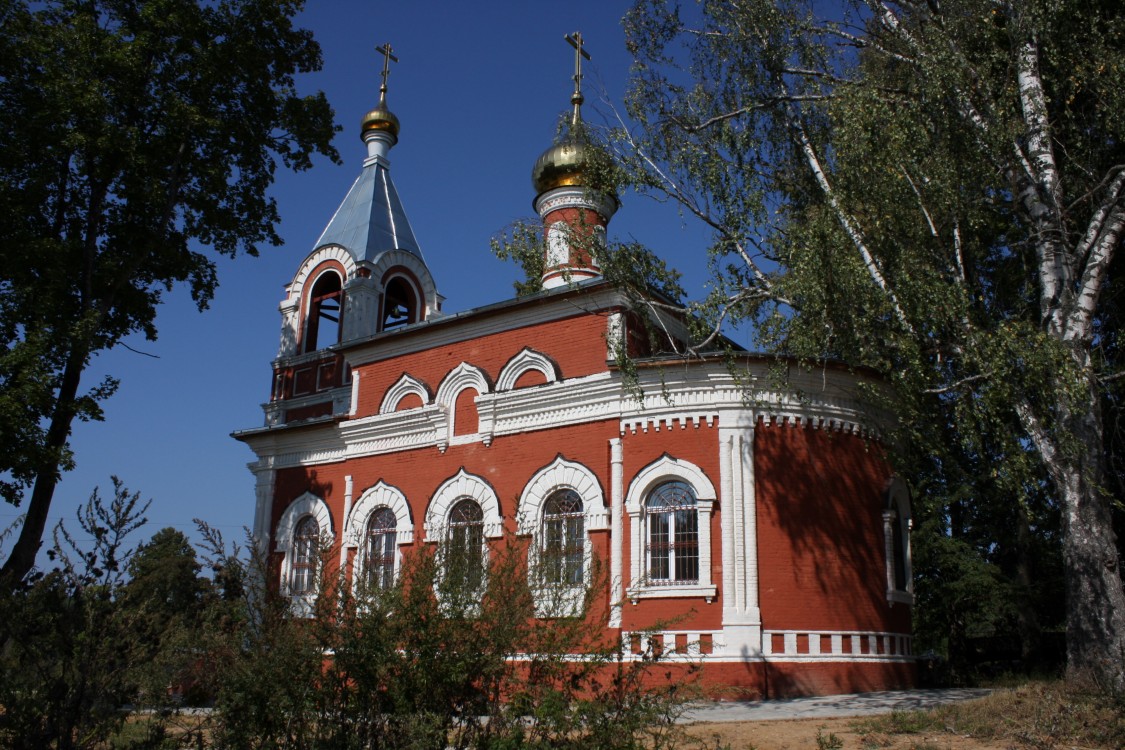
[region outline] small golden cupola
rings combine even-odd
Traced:
[[[581,106],[585,100],[581,91],[582,59],[590,59],[580,32],[563,37],[575,50],[574,92],[571,97],[572,113],[565,134],[538,158],[532,170],[532,180],[536,195],[533,205],[544,224],[546,254],[542,282],[544,288],[548,289],[601,276],[597,258],[598,250],[605,246],[606,226],[620,204],[615,194],[597,189],[597,184],[605,179],[604,169],[609,163],[609,157],[591,138],[581,117]]]
[[[389,109],[386,102],[387,82],[390,61],[398,62],[398,58],[393,55],[389,43],[378,49],[384,56],[384,63],[378,103],[375,108],[366,113],[361,122],[360,137],[368,146],[369,157],[376,156],[386,157],[387,152],[397,143],[400,126],[399,120]]]

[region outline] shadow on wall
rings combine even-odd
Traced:
[[[777,625],[815,629],[883,629],[886,615],[886,568],[883,524],[884,489],[889,473],[880,447],[855,434],[808,426],[760,421],[755,433],[755,453],[760,531],[760,562],[763,602],[771,597],[776,605],[769,608],[784,620]]]

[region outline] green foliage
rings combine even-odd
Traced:
[[[291,19],[302,7],[296,0],[95,2],[3,0],[0,4],[0,151],[0,240],[5,253],[0,282],[0,493],[7,502],[19,505],[32,488],[25,524],[2,573],[10,582],[23,578],[34,564],[58,474],[73,463],[66,441],[74,419],[101,419],[99,403],[117,388],[112,377],[83,391],[79,380],[91,357],[137,332],[155,340],[155,309],[174,285],[186,284],[200,309],[206,308],[217,283],[215,260],[203,248],[225,255],[256,254],[262,243],[279,244],[277,205],[266,193],[278,165],[304,170],[316,152],[334,158],[332,113],[323,95],[301,96],[294,91],[296,75],[320,69],[320,50],[307,31],[292,26]]]
[[[1066,587],[1071,667],[1099,671],[1125,685],[1125,610],[1111,510],[1112,488],[1121,485],[1118,429],[1103,440],[1102,409],[1115,426],[1120,418],[1119,295],[1114,284],[1125,224],[1125,121],[1118,114],[1125,86],[1125,17],[1120,4],[1098,0],[915,3],[703,2],[695,6],[639,0],[626,18],[627,39],[637,65],[626,108],[640,128],[613,136],[633,187],[673,201],[714,231],[709,256],[715,291],[702,303],[710,321],[755,324],[761,346],[811,363],[830,357],[879,371],[894,387],[895,398],[875,402],[900,418],[887,435],[898,471],[919,491],[916,532],[920,635],[932,643],[952,631],[951,651],[971,633],[1008,632],[1022,639],[1025,657],[1035,650],[1041,629],[1059,626],[1061,590]]]
[[[543,593],[529,588],[524,548],[515,544],[493,551],[486,578],[458,591],[468,577],[452,575],[446,568],[456,556],[442,546],[408,554],[395,585],[389,588],[326,579],[320,593],[314,620],[293,616],[289,600],[262,587],[244,601],[239,625],[208,648],[218,697],[211,735],[217,746],[257,747],[378,748],[652,748],[669,747],[678,735],[673,722],[688,686],[666,683],[654,674],[655,659],[628,660],[618,642],[604,640],[604,611],[543,619]]]
[[[115,602],[129,554],[125,547],[126,537],[142,523],[146,506],[115,479],[113,499],[107,505],[95,491],[77,517],[82,536],[93,540],[90,549],[83,548],[60,526],[54,552],[62,567],[17,590],[0,590],[0,606],[5,614],[0,620],[0,723],[0,746],[15,748],[98,748],[125,720],[120,706],[133,700],[137,690],[136,668],[153,654],[135,638],[134,620]]]

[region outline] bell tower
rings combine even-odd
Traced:
[[[440,314],[442,298],[438,292],[390,174],[389,151],[398,143],[400,121],[387,105],[387,84],[391,62],[399,61],[388,43],[376,49],[383,57],[378,104],[361,119],[360,136],[368,150],[359,175],[287,287],[286,298],[281,302],[282,330],[270,403],[265,407],[268,426],[332,414],[346,413],[350,399],[350,373],[346,371],[341,350],[349,343],[420,322]]]
[[[572,111],[566,132],[560,140],[542,153],[532,169],[532,182],[537,194],[533,204],[544,225],[545,259],[542,285],[547,289],[601,276],[597,255],[605,245],[606,226],[620,203],[612,189],[603,187],[608,183],[609,156],[593,141],[580,114],[584,99],[581,89],[583,59],[590,59],[580,32],[563,37],[575,50],[574,92],[571,97]]]

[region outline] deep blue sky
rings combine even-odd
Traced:
[[[325,90],[343,129],[335,142],[344,163],[338,166],[322,160],[305,173],[279,172],[273,191],[281,207],[283,248],[265,248],[260,258],[242,257],[221,263],[220,286],[210,309],[199,315],[185,292],[170,293],[158,317],[159,341],[130,343],[154,358],[119,349],[97,359],[86,382],[107,371],[121,379],[120,391],[105,404],[105,422],[76,425],[73,441],[78,468],[65,476],[56,494],[50,525],[64,516],[72,529],[75,509],[97,485],[107,495],[113,473],[151,502],[149,527],[138,534],[139,542],[166,525],[191,532],[193,517],[201,517],[235,539],[252,520],[254,497],[250,450],[228,436],[234,430],[261,426],[280,329],[278,307],[283,291],[358,174],[365,151],[357,133],[361,116],[376,103],[382,58],[373,49],[390,41],[400,60],[390,72],[388,103],[402,123],[399,144],[391,151],[392,175],[449,313],[510,298],[518,267],[494,259],[488,239],[515,219],[532,215],[530,171],[535,159],[551,142],[559,114],[568,108],[574,56],[563,35],[580,29],[594,58],[585,65],[586,119],[598,121],[608,109],[603,97],[620,106],[630,65],[620,21],[628,3],[586,0],[567,2],[385,2],[311,0],[299,23],[312,30],[324,50],[324,70],[299,82],[304,91]],[[684,272],[698,290],[705,277],[704,235],[672,207],[627,194],[610,227],[610,237],[640,239]],[[0,506],[0,526],[10,524],[17,510]]]

